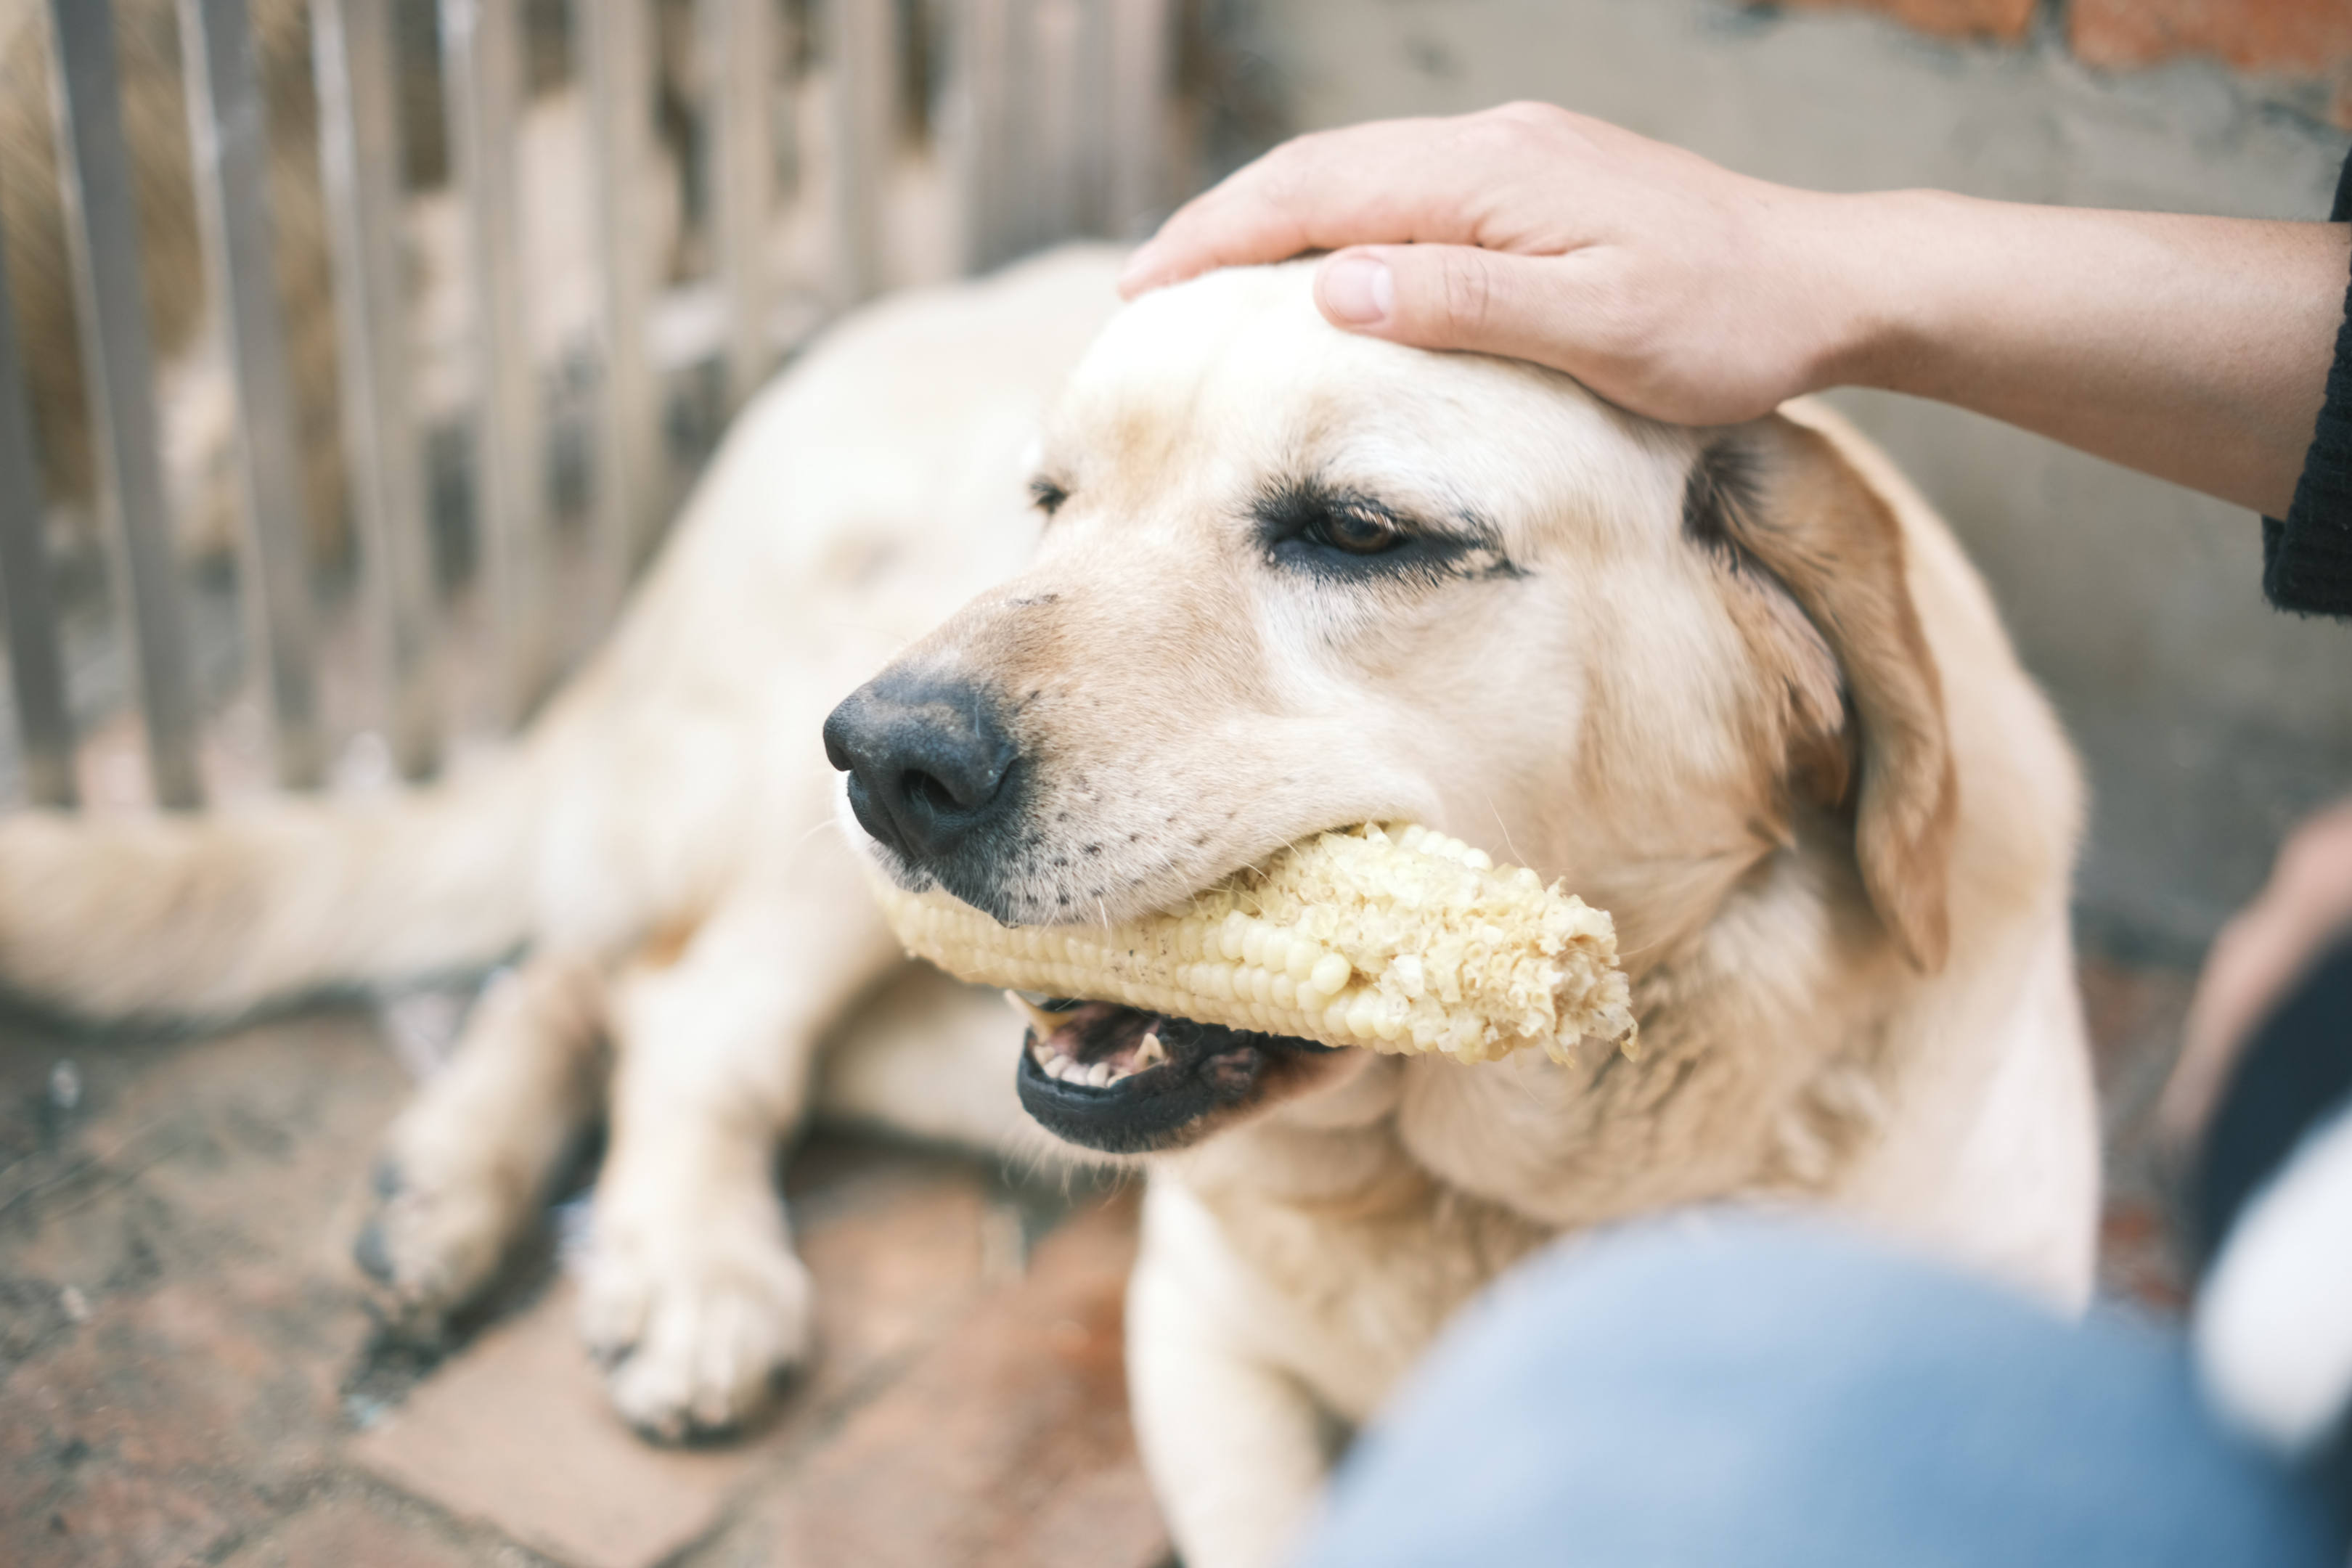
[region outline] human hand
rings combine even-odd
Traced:
[[[1794,190],[1733,174],[1696,155],[1554,106],[1514,104],[1455,119],[1381,121],[1301,138],[1278,148],[1181,208],[1131,259],[1120,285],[1129,297],[1222,266],[1270,262],[1312,249],[1336,249],[1318,275],[1317,301],[1335,325],[1423,348],[1469,350],[1534,361],[1568,373],[1614,403],[1654,418],[1714,425],[1761,416],[1786,398],[1829,384],[1855,331],[1843,317],[1855,298],[1834,276],[1863,247],[1843,198]]]
[[[2164,1142],[2181,1150],[2191,1146],[2209,1121],[2241,1053],[2256,1028],[2284,1000],[2290,988],[2335,938],[2352,929],[2352,799],[2347,799],[2300,824],[2282,847],[2271,877],[2256,899],[2226,925],[2210,949],[2186,1020],[2182,1051],[2158,1106],[2157,1129]]]
[[[1188,205],[1132,257],[1121,285],[1129,297],[1223,266],[1265,263],[1325,248],[1316,297],[1335,325],[1419,347],[1485,352],[1553,366],[1628,410],[1671,422],[1708,425],[1756,418],[1790,396],[1835,385],[1872,386],[1948,402],[2270,515],[2284,515],[2310,444],[2343,311],[2352,226],[2079,210],[1914,191],[1832,196],[1760,182],[1586,116],[1542,104],[1515,104],[1460,118],[1376,122],[1286,142]]]

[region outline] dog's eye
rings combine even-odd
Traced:
[[[1314,542],[1351,554],[1370,555],[1381,553],[1403,543],[1405,536],[1389,518],[1368,507],[1342,505],[1330,508],[1307,527],[1307,534]]]
[[[1061,486],[1049,479],[1040,478],[1031,481],[1030,489],[1033,504],[1047,517],[1051,518],[1068,499],[1068,491]]]

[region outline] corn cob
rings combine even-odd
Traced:
[[[909,952],[962,978],[1055,997],[1108,1002],[1204,1023],[1395,1053],[1444,1052],[1467,1063],[1493,1059],[1531,1044],[1566,1063],[1585,1037],[1633,1052],[1636,1031],[1610,917],[1519,868],[1496,868],[1483,852],[1418,826],[1369,824],[1306,840],[1195,895],[1184,908],[1113,927],[1009,927],[938,889],[913,895],[876,880],[887,917]]]

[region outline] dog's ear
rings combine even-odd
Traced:
[[[1776,725],[1790,788],[1853,815],[1855,855],[1863,885],[1874,909],[1914,965],[1929,973],[1941,968],[1948,947],[1947,887],[1958,796],[1939,678],[1907,586],[1901,528],[1891,509],[1823,435],[1778,415],[1717,434],[1699,456],[1685,487],[1684,524],[1693,542],[1717,554],[1749,643],[1787,696]]]

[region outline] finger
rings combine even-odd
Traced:
[[[1131,253],[1118,281],[1118,292],[1127,300],[1222,267],[1272,263],[1310,249],[1304,228],[1286,206],[1268,193],[1283,186],[1253,164],[1179,208],[1150,240]]]
[[[1269,153],[1180,208],[1150,240],[1132,254],[1119,281],[1127,298],[1222,267],[1271,263],[1310,250],[1374,243],[1477,243],[1493,192],[1517,180],[1541,151],[1526,105],[1453,119],[1379,121],[1297,139]]]
[[[1529,360],[1579,375],[1592,368],[1598,345],[1578,325],[1590,313],[1580,310],[1576,274],[1559,258],[1523,257],[1456,244],[1352,247],[1326,260],[1317,278],[1317,300],[1327,319],[1349,330],[1422,348],[1474,352]]]

